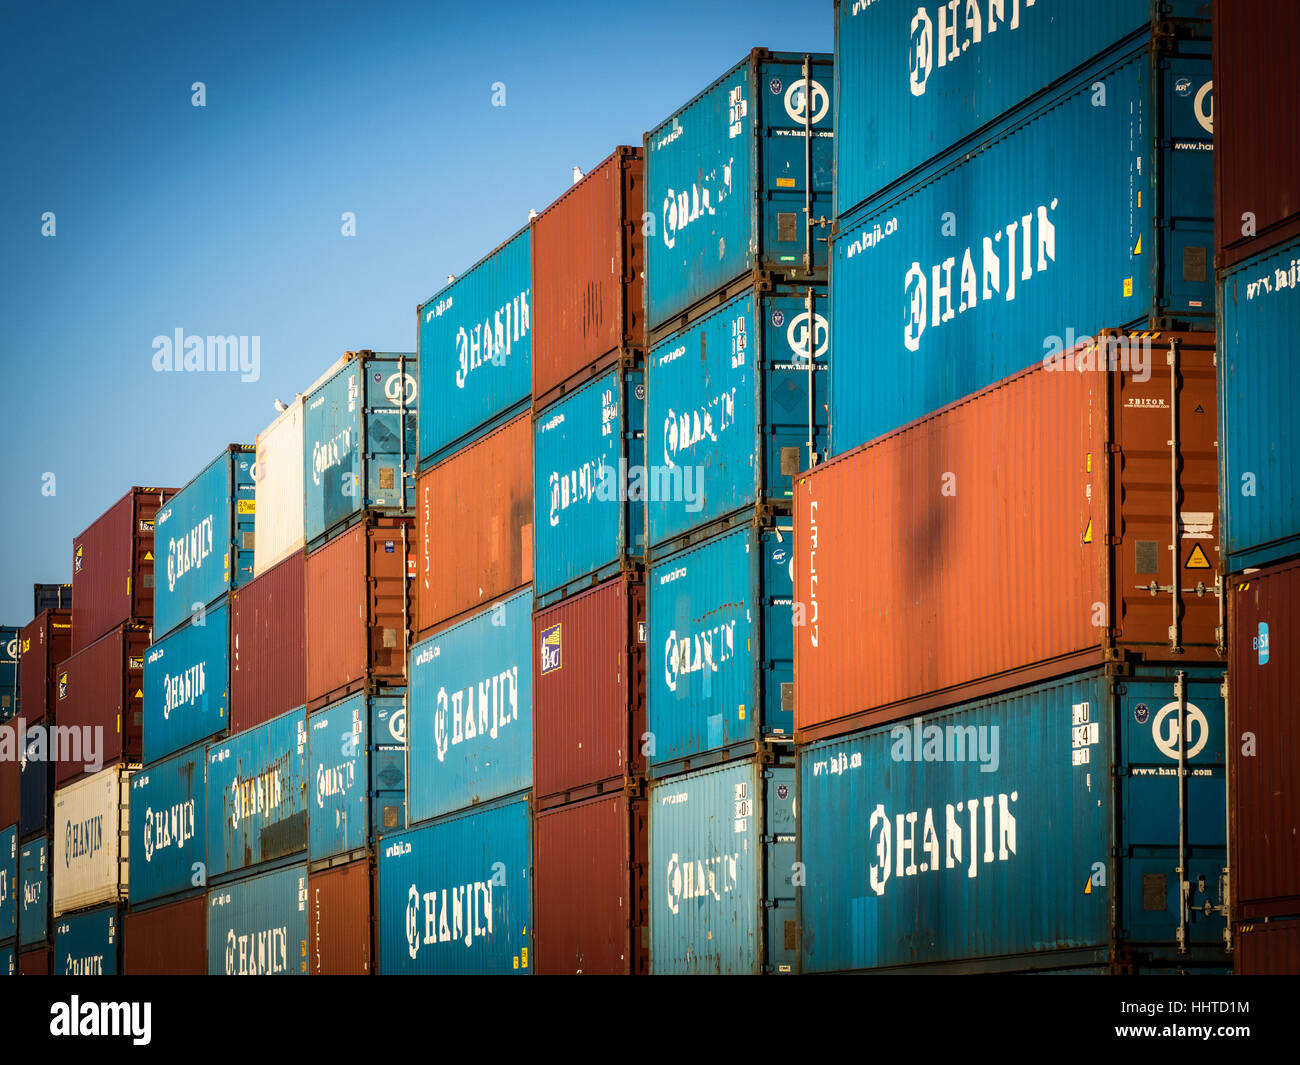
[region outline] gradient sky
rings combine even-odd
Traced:
[[[415,350],[415,306],[515,231],[570,186],[573,165],[588,169],[622,143],[633,143],[752,48],[832,51],[831,0],[490,0],[486,2],[152,3],[0,0],[0,59],[6,164],[0,174],[0,339],[3,344],[0,438],[9,473],[0,526],[0,623],[22,625],[31,619],[31,584],[71,580],[71,540],[133,484],[183,486],[228,442],[250,442],[274,418],[273,400],[303,390],[347,349]],[[154,372],[152,339],[180,328],[189,334],[261,336],[261,379]],[[356,237],[340,233],[345,210],[356,214]],[[206,83],[206,107],[190,103],[195,81]],[[56,236],[42,237],[42,214],[55,213]],[[491,106],[495,82],[505,83],[506,107]],[[42,494],[46,473],[54,473],[54,496]]]

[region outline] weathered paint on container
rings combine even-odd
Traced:
[[[56,920],[53,974],[69,976],[116,976],[121,972],[122,938],[121,925],[123,913],[118,906],[106,906],[97,909],[66,915]]]
[[[758,286],[741,294],[686,329],[659,342],[649,353],[646,428],[648,468],[669,475],[668,485],[652,485],[647,506],[649,541],[653,552],[689,532],[756,505],[790,506],[794,473],[813,465],[808,444],[817,456],[826,452],[828,311],[825,285],[771,290]],[[810,317],[808,291],[813,293]]]
[[[1210,79],[1208,42],[1186,42],[1179,54],[1160,54],[1153,76],[1151,50],[1140,51],[1065,84],[1033,111],[998,124],[970,151],[935,165],[897,192],[873,201],[839,223],[831,253],[831,448],[836,456],[998,381],[1109,327],[1170,328],[1177,323],[1210,323],[1215,297],[1209,250],[1212,239],[1212,135],[1195,103]],[[1058,148],[1062,144],[1088,145],[1088,165]]]
[[[795,729],[800,742],[959,702],[1125,657],[1152,661],[1217,660],[1222,653],[1216,582],[1218,555],[1214,354],[1210,333],[1154,337],[1149,352],[1114,338],[1069,352],[1058,368],[1035,367],[799,477],[795,511],[795,598],[806,624],[795,627]],[[1104,363],[1114,356],[1145,359],[1150,375],[1090,370],[1097,357]],[[1177,428],[1166,356],[1172,343],[1178,350]],[[1171,469],[1170,440],[1178,441],[1177,482]]]
[[[533,679],[531,637],[532,594],[527,589],[415,645],[412,650],[408,724],[410,744],[409,814],[414,824],[529,789],[533,782]]]
[[[419,382],[428,417],[421,420],[419,434],[419,466],[422,471],[468,445],[528,407],[532,382],[531,228],[525,227],[417,307]]]
[[[48,751],[48,734],[44,737],[29,733],[19,765],[19,786],[20,798],[18,824],[20,839],[25,840],[36,834],[48,835],[52,817],[53,785],[50,760],[45,756]],[[52,728],[48,723],[44,726],[33,726],[33,733],[39,728]]]
[[[531,804],[527,799],[468,812],[385,838],[380,848],[378,867],[378,947],[380,974],[487,975],[529,975],[533,970],[531,945],[533,932]]]
[[[129,896],[132,908],[156,899],[179,894],[203,885],[206,881],[195,873],[205,863],[206,791],[206,751],[200,746],[143,768],[131,777],[130,853],[134,856]]]
[[[45,945],[49,938],[51,918],[49,843],[45,836],[21,845],[18,860],[18,942],[21,949]],[[0,854],[3,854],[3,833],[0,833]]]
[[[88,772],[119,761],[140,762],[142,745],[144,661],[149,645],[149,628],[125,624],[74,655],[58,666],[56,716],[59,728],[77,742],[61,744],[55,772],[56,783],[62,785]],[[99,767],[88,758],[91,745],[82,739],[94,735]]]
[[[11,940],[18,936],[21,886],[18,851],[18,832],[16,824],[0,830],[0,941]]]
[[[1238,926],[1236,931],[1234,972],[1239,975],[1279,976],[1300,974],[1300,919],[1292,918],[1287,920],[1247,922]]]
[[[634,564],[644,555],[646,507],[643,494],[632,490],[638,471],[645,473],[645,379],[643,371],[614,369],[570,393],[537,415],[534,428],[534,591],[543,606],[603,580]]]
[[[658,225],[646,243],[646,305],[649,330],[680,329],[686,321],[674,321],[752,270],[801,281],[825,270],[827,253],[811,220],[832,213],[833,145],[832,56],[820,54],[775,53],[757,49],[645,136],[646,206]],[[811,62],[811,93],[806,85],[805,60]]]
[[[207,748],[206,842],[208,880],[240,871],[306,851],[308,844],[306,711],[300,708]]]
[[[652,784],[649,800],[650,912],[651,971],[656,974],[710,974],[793,973],[797,967],[795,863],[796,841],[795,774],[790,764],[761,765],[755,758],[706,769]]]
[[[230,612],[224,598],[150,647],[145,655],[143,714],[143,762],[152,763],[193,744],[225,733],[229,730]]]
[[[1300,332],[1300,238],[1256,258],[1246,260],[1221,275],[1219,333],[1220,451],[1225,550],[1228,571],[1272,564],[1300,552],[1300,497],[1295,490],[1300,468],[1295,457],[1300,446],[1292,401],[1300,386],[1300,365],[1296,358],[1296,339]]]
[[[644,344],[644,154],[641,147],[619,147],[531,222],[533,317],[532,393],[534,406],[539,409],[554,401],[567,387],[577,387],[612,358],[633,359]]]
[[[136,766],[115,766],[55,791],[52,863],[54,869],[52,899],[54,916],[107,902],[126,901],[129,889],[129,858],[130,780]]]
[[[0,626],[0,723],[18,715],[20,711],[21,673],[20,663],[22,642],[20,629],[9,626]]]
[[[304,399],[303,483],[305,540],[309,548],[316,548],[368,510],[396,514],[409,513],[414,504],[414,487],[407,482],[416,465],[418,395],[416,355],[361,351],[310,392]]]
[[[158,568],[155,581],[154,632],[159,641],[226,595],[231,589],[252,579],[255,513],[254,446],[232,443],[183,489],[167,501],[155,515],[155,542]]]
[[[538,975],[592,974],[623,975],[645,974],[649,972],[648,849],[648,824],[646,799],[630,797],[621,791],[538,813],[534,823],[535,915],[535,964]]]
[[[20,688],[23,694],[22,713],[29,726],[43,720],[55,704],[57,696],[57,664],[71,656],[72,616],[70,608],[42,612],[22,630],[20,638]],[[0,676],[5,672],[5,665],[0,661]]]
[[[143,910],[134,908],[124,916],[123,963],[125,975],[207,975],[206,893],[200,893],[187,899]]]
[[[533,531],[532,418],[525,413],[420,475],[417,486],[418,633],[423,636],[442,623],[474,610],[533,582]]]
[[[229,717],[231,732],[243,731],[306,703],[306,556],[297,551],[230,594],[231,628]]]
[[[793,646],[791,621],[792,559],[791,529],[787,521],[770,530],[749,524],[652,563],[647,572],[647,730],[653,738],[649,775],[664,776],[742,752],[751,754],[764,739],[793,739],[789,689],[792,679]]]
[[[373,912],[371,867],[368,860],[362,859],[329,870],[311,873],[308,879],[308,952],[309,968],[312,975],[369,975],[373,972],[372,959]]]
[[[36,583],[34,587],[34,604],[33,617],[39,617],[45,610],[71,610],[73,584],[44,584]]]
[[[1187,670],[1185,742],[1188,769],[1186,815],[1189,895],[1188,957],[1178,956],[1179,898],[1178,702],[1174,668],[1144,668],[1109,678],[1104,667],[799,749],[800,860],[807,876],[799,897],[804,973],[914,966],[994,966],[1009,970],[1225,964],[1223,916],[1201,912],[1204,904],[1221,905],[1225,857],[1224,711],[1219,690],[1223,669],[1197,665]]]
[[[155,513],[175,494],[176,489],[134,487],[73,541],[73,618],[72,653],[81,651],[110,631],[126,623],[152,624],[155,598],[154,523]]]
[[[209,889],[207,900],[207,958],[209,975],[304,975],[309,972],[308,949],[308,870],[305,863],[257,875]]]

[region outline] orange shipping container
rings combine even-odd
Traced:
[[[313,975],[369,975],[372,970],[372,876],[369,860],[362,859],[345,865],[314,873],[309,876],[308,959],[309,972]]]
[[[122,937],[124,960],[124,972],[128,975],[207,975],[206,895],[200,894],[184,900],[145,910],[133,910],[125,915]]]

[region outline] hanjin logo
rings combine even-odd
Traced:
[[[809,313],[805,311],[795,316],[791,321],[787,330],[787,340],[795,361],[807,362],[809,358],[809,350],[812,349],[814,361],[826,354],[829,340],[829,329],[827,319],[819,314],[810,317]],[[812,328],[808,328],[811,320]]]
[[[415,378],[410,374],[395,374],[391,375],[385,383],[385,394],[388,400],[398,406],[405,406],[413,403],[416,397],[417,389]]]
[[[542,631],[540,652],[541,656],[541,674],[546,675],[561,669],[561,625],[557,624]]]
[[[796,123],[816,125],[825,118],[829,110],[829,95],[824,87],[814,79],[811,84],[811,100],[812,116],[810,121],[807,116],[809,106],[807,84],[804,79],[799,79],[791,83],[786,92],[784,102],[788,114]]]
[[[1169,702],[1157,713],[1152,724],[1152,738],[1160,752],[1172,759],[1178,759],[1179,727],[1177,718],[1178,702]],[[1209,726],[1204,713],[1189,701],[1186,705],[1186,719],[1183,738],[1186,758],[1193,758],[1203,750],[1209,738]]]

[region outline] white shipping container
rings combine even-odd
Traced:
[[[56,917],[67,912],[126,899],[129,885],[129,780],[139,766],[118,765],[55,791],[54,804],[54,851],[51,865],[53,913]]]

